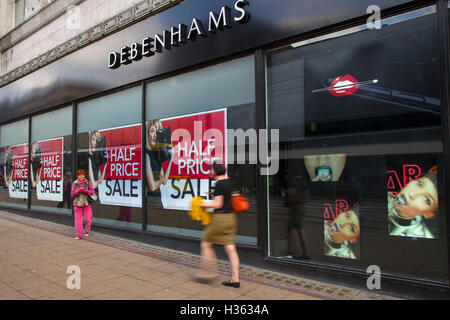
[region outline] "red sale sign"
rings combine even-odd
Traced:
[[[226,108],[212,111],[158,120],[149,121],[147,125],[148,143],[146,156],[148,165],[151,169],[147,174],[148,186],[152,192],[160,192],[161,202],[165,209],[182,210],[189,210],[191,198],[199,196],[207,197],[212,188],[211,171],[211,165],[215,162],[226,164]]]
[[[15,146],[11,147],[13,163],[13,168],[12,181],[27,181],[28,177],[28,144],[23,145]]]
[[[41,148],[42,152],[41,159],[42,159],[41,163],[42,167],[41,171],[41,180],[62,180],[63,176],[62,167],[63,169],[63,158],[62,154],[63,150],[63,138],[58,138],[60,139],[56,139],[38,142],[38,143]]]
[[[99,131],[102,138],[106,138],[106,144],[108,155],[108,168],[105,174],[105,179],[110,180],[124,180],[141,179],[141,146],[140,142],[141,132],[141,125]]]
[[[23,144],[6,148],[5,152],[6,172],[6,184],[9,190],[9,196],[12,198],[27,199],[28,195],[28,144]]]
[[[194,115],[161,120],[164,129],[170,127],[172,131],[172,144],[174,147],[174,159],[169,178],[173,178],[208,179],[211,173],[210,169],[212,164],[216,160],[225,161],[225,138],[226,134],[225,123],[225,110],[220,111],[201,113]]]
[[[98,192],[101,203],[110,205],[134,207],[142,207],[142,201],[141,164],[141,131],[142,125],[134,125],[103,130],[99,130],[100,138],[105,141],[107,156],[107,162],[99,167],[99,172],[103,172],[106,166],[105,176],[103,180],[98,186]],[[99,152],[104,152],[104,149]]]
[[[57,201],[63,201],[63,138],[47,140],[39,141],[32,144],[31,153],[31,166],[30,172],[32,175],[32,186],[36,184],[37,196],[38,200]]]

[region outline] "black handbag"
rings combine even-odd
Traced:
[[[87,197],[89,204],[91,204],[95,202],[96,200],[97,202],[98,197],[95,193],[92,195],[88,195]]]

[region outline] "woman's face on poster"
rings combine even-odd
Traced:
[[[149,137],[148,137],[150,145],[153,146],[155,146],[157,141],[157,129],[155,125],[151,125],[149,131]]]
[[[346,160],[346,154],[331,154],[327,155],[315,155],[305,156],[304,160],[306,168],[310,177],[314,181],[338,181],[340,177],[345,166]]]
[[[36,155],[36,153],[37,145],[33,145],[31,151],[31,159],[34,159]]]
[[[328,233],[334,241],[339,242],[350,241],[348,242],[355,243],[359,237],[360,231],[360,227],[359,218],[357,214],[352,210],[348,210],[348,211],[340,213],[331,224],[327,226]]]
[[[410,219],[420,215],[425,217],[427,219],[434,218],[434,213],[438,207],[438,195],[436,187],[430,179],[426,177],[419,178],[419,179],[412,181],[405,186],[398,194],[393,202],[393,207],[400,216]]]
[[[95,133],[91,136],[90,141],[90,143],[91,149],[95,149],[96,148],[97,134]]]

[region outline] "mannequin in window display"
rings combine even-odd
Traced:
[[[42,166],[41,161],[41,150],[37,142],[34,142],[31,147],[30,166],[30,175],[32,188],[36,188],[36,187],[40,180],[40,174]]]
[[[325,221],[324,226],[325,255],[344,258],[357,259],[350,245],[357,242],[360,234],[359,209],[355,206],[354,208],[341,213],[336,217],[332,223]]]
[[[410,182],[397,194],[388,191],[388,205],[389,235],[434,239],[433,235],[429,230],[425,221],[435,217],[435,212],[438,208],[437,170],[437,166],[434,166],[427,174],[423,175],[417,179]]]
[[[165,145],[161,144],[158,140],[158,132],[163,132],[163,127],[160,120],[147,121],[146,128],[147,141],[146,156],[146,174],[148,189],[151,191],[147,192],[149,196],[161,198],[160,186],[167,183],[170,173],[173,160],[173,156],[174,152],[170,142]],[[165,161],[169,161],[165,171],[162,165]],[[162,203],[160,199],[157,206],[162,208]]]
[[[304,157],[305,166],[307,170],[310,177],[311,181],[338,181],[341,175],[346,163],[347,154],[326,154],[324,155],[309,155]]]
[[[107,161],[108,155],[106,151],[106,143],[105,138],[101,138],[100,134],[98,130],[89,132],[89,139],[88,172],[89,178],[95,190],[98,191],[98,185],[102,184],[106,171],[107,165]],[[100,172],[100,166],[103,165],[103,171]]]

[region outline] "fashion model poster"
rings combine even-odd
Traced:
[[[214,161],[223,162],[226,167],[226,109],[214,110],[216,111],[205,112],[164,119],[148,121],[146,125],[147,143],[146,158],[146,174],[149,198],[153,207],[159,206],[165,209],[182,210],[189,210],[192,197],[200,196],[208,198],[212,187],[211,166]]]
[[[346,162],[347,154],[325,154],[321,155],[310,155],[304,156],[304,163],[311,181],[339,181],[341,175],[344,169]]]
[[[23,145],[18,145],[6,147],[2,149],[4,163],[3,170],[5,185],[8,189],[10,198],[27,199],[28,195],[28,144],[21,144]]]
[[[63,138],[59,138],[48,140],[35,142],[31,146],[30,169],[30,173],[32,188],[36,188],[38,200],[56,201],[60,202],[63,201]]]
[[[101,204],[132,207],[142,207],[141,159],[141,130],[142,126],[140,124],[89,132],[88,179],[92,183]]]
[[[437,222],[436,216],[439,206],[438,185],[437,180],[439,169],[435,158],[420,156],[412,157],[389,157],[387,164],[387,198],[388,220],[388,229],[389,235],[405,237],[435,239],[437,236]]]
[[[349,194],[340,194],[339,197],[323,203],[324,217],[324,255],[331,256],[342,258],[355,259],[360,259],[360,245],[359,241],[360,237],[360,220],[359,203],[357,194]]]

